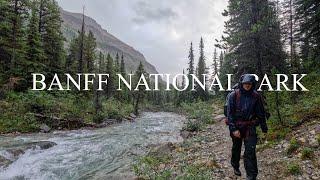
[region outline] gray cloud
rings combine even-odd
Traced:
[[[154,21],[156,22],[159,21],[165,21],[174,20],[175,17],[177,17],[177,15],[171,8],[167,7],[157,7],[150,3],[152,1],[140,1],[136,3],[132,7],[135,13],[135,17],[131,19],[136,23],[138,24],[142,24]]]

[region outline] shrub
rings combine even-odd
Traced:
[[[296,151],[300,146],[298,142],[295,138],[293,138],[290,140],[290,144],[286,152],[287,152],[288,156],[289,155]]]
[[[302,154],[301,157],[303,160],[307,159],[311,159],[313,157],[314,153],[313,149],[306,147],[302,150]]]
[[[289,174],[293,175],[297,175],[301,174],[301,169],[299,165],[295,163],[291,163],[287,165],[287,169]]]
[[[198,120],[190,120],[190,118],[187,122],[186,126],[182,129],[192,132],[200,131],[202,128],[202,123]]]

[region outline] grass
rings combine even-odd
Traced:
[[[182,103],[181,107],[181,111],[185,114],[188,120],[184,129],[191,132],[198,131],[202,130],[205,125],[214,123],[212,115],[213,111],[212,104],[213,103],[209,102],[197,101],[199,102],[191,103]]]
[[[170,161],[171,157],[167,155],[163,156],[158,156],[148,155],[138,159],[133,166],[133,170],[135,174],[139,177],[143,179],[152,179],[163,180],[167,179],[172,176],[172,174],[170,170],[166,168],[165,163],[167,163]]]
[[[294,138],[293,137],[290,141],[289,147],[287,148],[286,152],[289,156],[290,155],[295,152],[297,151],[300,146],[300,145],[296,139]]]
[[[299,165],[300,164],[295,163],[291,163],[287,165],[287,170],[289,174],[293,175],[297,175],[301,174],[301,169]]]
[[[301,159],[304,160],[313,158],[314,154],[314,150],[308,147],[304,147],[306,148],[303,148],[301,155]]]

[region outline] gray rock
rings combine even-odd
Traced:
[[[48,149],[58,144],[54,143],[56,142],[44,141],[39,141],[41,142],[36,142],[31,144],[39,147],[41,147],[39,148],[43,150],[44,149]]]
[[[191,133],[189,131],[183,130],[180,132],[181,137],[185,139],[191,137]]]
[[[213,118],[217,121],[221,121],[224,120],[225,116],[222,114],[223,115],[218,115]]]
[[[11,164],[13,162],[0,155],[0,167],[4,167],[4,168]]]
[[[136,115],[132,113],[131,112],[130,117],[135,118],[136,118]]]
[[[174,148],[173,144],[171,143],[164,143],[166,144],[162,144],[154,148],[153,147],[149,153],[149,155],[153,156],[157,156],[156,157],[158,156],[161,157],[167,155],[169,155],[172,151]]]
[[[46,133],[50,132],[51,128],[45,124],[41,124],[40,129],[40,131]]]

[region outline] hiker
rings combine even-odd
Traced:
[[[230,93],[229,97],[227,100],[227,119],[232,140],[233,144],[232,147],[232,151],[231,164],[234,169],[234,174],[241,177],[241,173],[239,169],[239,164],[241,152],[242,141],[244,141],[245,150],[243,158],[244,158],[244,164],[248,180],[255,180],[257,176],[258,172],[256,153],[257,135],[256,130],[256,126],[260,126],[263,133],[267,133],[268,129],[266,123],[266,115],[265,110],[263,104],[262,96],[255,90],[256,81],[254,76],[249,74],[244,74],[240,79],[239,84],[239,88]]]

